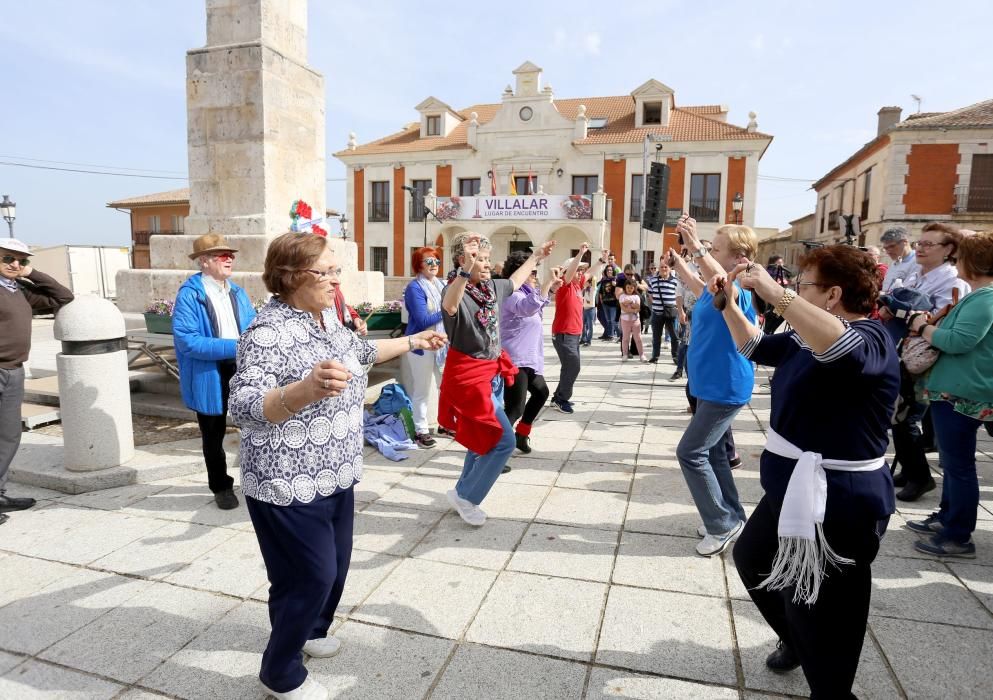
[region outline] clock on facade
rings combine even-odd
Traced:
[[[522,121],[529,121],[533,115],[533,111],[531,107],[525,106],[519,111],[519,115]]]

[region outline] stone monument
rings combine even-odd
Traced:
[[[233,281],[244,287],[254,300],[268,296],[260,277],[269,241],[289,229],[291,203],[300,198],[312,207],[316,219],[324,216],[326,174],[324,77],[307,65],[307,0],[207,0],[207,46],[187,52],[187,95],[190,210],[183,235],[153,235],[150,240],[151,270],[120,271],[117,276],[118,304],[122,311],[141,311],[152,298],[173,298],[182,283],[197,268],[188,256],[195,238],[209,231],[221,233],[239,252]],[[375,304],[383,302],[383,275],[358,271],[356,244],[332,237],[331,244],[344,271],[342,286],[349,302],[369,301]]]

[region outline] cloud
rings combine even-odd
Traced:
[[[588,32],[583,38],[583,46],[586,52],[591,55],[600,55],[601,35],[597,32]]]

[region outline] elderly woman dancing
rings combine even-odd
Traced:
[[[694,308],[693,337],[688,353],[689,394],[698,399],[695,412],[677,447],[676,454],[685,479],[703,523],[698,533],[703,538],[696,548],[698,555],[709,557],[723,552],[739,533],[746,516],[740,502],[732,474],[724,438],[738,412],[750,400],[754,383],[754,371],[751,363],[739,355],[731,336],[714,305],[715,297],[706,290],[703,280],[725,274],[740,261],[754,256],[757,249],[757,237],[750,227],[731,225],[718,228],[710,250],[697,238],[695,220],[684,216],[676,226],[703,275],[702,280],[676,255],[671,256],[681,280],[700,299]],[[756,315],[750,291],[739,295],[739,306],[750,322],[755,323]]]
[[[723,318],[745,358],[777,369],[772,386],[770,427],[760,463],[763,496],[736,543],[733,554],[740,577],[766,621],[781,638],[777,649],[765,661],[771,670],[784,673],[802,665],[813,698],[850,698],[866,628],[871,588],[871,567],[894,505],[891,476],[883,457],[888,445],[887,429],[900,384],[898,360],[894,346],[880,322],[867,319],[877,297],[878,274],[869,255],[847,245],[818,248],[801,260],[799,295],[777,283],[762,266],[745,263],[712,280],[709,288],[737,281],[744,289],[754,289],[793,328],[792,332],[766,336],[738,307],[729,291]]]
[[[432,329],[402,338],[369,342],[343,327],[332,307],[341,270],[325,238],[305,233],[287,233],[273,240],[268,250],[262,279],[273,296],[238,341],[237,369],[231,383],[230,413],[243,432],[240,459],[242,488],[271,584],[268,604],[272,630],[262,661],[260,681],[275,698],[326,698],[329,692],[307,676],[301,652],[318,657],[333,656],[340,648],[340,641],[326,635],[344,588],[350,561],[354,512],[353,486],[362,477],[362,410],[369,366],[415,349],[436,350],[444,345],[445,336]]]
[[[448,500],[466,523],[478,527],[485,523],[486,515],[479,507],[505,466],[516,445],[514,430],[504,411],[504,386],[513,382],[518,370],[501,346],[499,329],[500,307],[511,294],[529,279],[538,262],[548,257],[556,241],[547,241],[516,269],[508,279],[491,279],[490,246],[489,240],[472,231],[456,235],[451,244],[453,267],[442,303],[444,326],[451,341],[440,391],[438,420],[442,427],[455,432],[455,440],[468,449],[461,475],[454,489],[447,492]]]

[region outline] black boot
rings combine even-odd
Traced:
[[[909,482],[896,494],[896,498],[901,501],[907,502],[911,502],[915,501],[928,492],[936,488],[936,484],[933,478],[929,477],[927,481],[922,483]]]
[[[519,451],[526,454],[531,453],[532,449],[529,443],[529,437],[525,435],[515,434],[516,442],[516,446]]]
[[[20,498],[8,496],[4,494],[0,494],[0,512],[5,512],[23,510],[29,509],[37,504],[34,498]]]
[[[781,674],[794,670],[800,666],[800,662],[792,650],[781,640],[778,640],[776,650],[769,655],[766,660],[766,665],[771,671]]]

